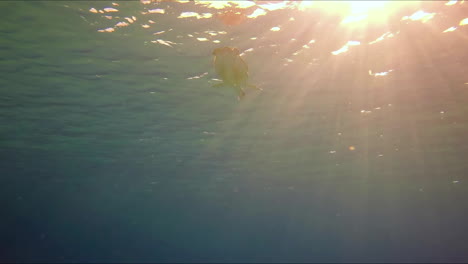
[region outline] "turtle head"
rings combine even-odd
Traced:
[[[240,53],[239,49],[235,48],[231,48],[231,52],[235,55],[238,56]]]
[[[232,54],[236,55],[236,56],[240,54],[239,50],[238,49],[234,47],[235,48],[227,47],[220,47],[222,48],[217,48],[213,50],[212,55],[217,56],[217,55],[226,54]]]

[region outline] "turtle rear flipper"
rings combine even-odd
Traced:
[[[245,93],[243,89],[241,88],[239,88],[238,93],[238,100],[241,100],[245,95]]]

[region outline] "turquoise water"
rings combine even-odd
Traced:
[[[467,3],[417,2],[394,11],[386,23],[343,24],[341,14],[312,7],[304,10],[293,4],[274,10],[271,4],[259,2],[241,10],[247,17],[260,8],[266,15],[242,18],[240,22],[223,19],[218,9],[203,3],[155,2],[151,3],[96,1],[16,1],[0,3],[2,22],[0,26],[0,164],[1,196],[3,203],[0,262],[396,262],[468,262],[467,220],[468,94],[468,25],[460,25],[467,13]],[[264,90],[247,89],[245,98],[239,101],[233,88],[212,86],[219,82],[212,66],[212,50],[225,46],[238,47],[249,66],[251,81]],[[420,9],[427,13],[427,20],[407,19]],[[202,17],[183,17],[183,12],[196,12]],[[348,42],[348,51],[338,52]],[[112,27],[112,32],[99,32]],[[453,26],[457,30],[443,32]]]

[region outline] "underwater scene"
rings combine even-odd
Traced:
[[[171,263],[400,262],[468,262],[468,1],[179,1],[175,0],[103,1],[0,1],[0,195],[2,200],[0,263]]]

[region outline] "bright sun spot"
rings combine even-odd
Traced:
[[[401,4],[394,1],[302,1],[307,3],[307,5],[301,3],[300,9],[320,8],[322,11],[336,13],[343,17],[342,24],[348,24],[366,20],[372,20],[373,22],[377,22],[380,20],[384,21],[387,15],[392,12],[394,7]]]
[[[386,16],[388,12],[385,7],[386,7],[389,1],[344,1],[345,6],[343,8],[343,12],[345,16],[341,23],[345,24],[352,23],[365,20],[372,16],[373,18],[378,17],[382,18]]]
[[[346,2],[350,5],[350,13],[351,15],[356,14],[366,14],[370,12],[381,11],[387,3],[389,1],[350,1]]]

